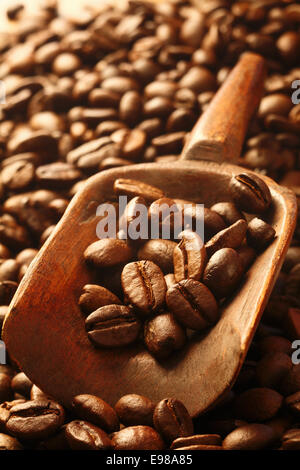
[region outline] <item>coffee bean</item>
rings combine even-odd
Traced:
[[[112,304],[99,308],[88,316],[85,323],[89,339],[96,345],[100,347],[119,347],[127,345],[135,341],[137,338],[141,327],[140,322],[129,308],[125,306]]]
[[[290,65],[294,65],[297,61],[297,52],[299,51],[300,43],[300,35],[292,30],[281,35],[278,39],[276,45],[280,55],[286,64]]]
[[[171,445],[170,449],[177,449],[185,447],[196,446],[219,446],[222,444],[222,440],[220,435],[216,434],[207,434],[197,435],[197,434],[192,436],[186,437],[180,437],[174,440]]]
[[[0,281],[0,305],[9,305],[15,293],[18,286],[17,282],[13,281]]]
[[[163,441],[159,434],[152,427],[148,426],[138,425],[140,426],[133,426],[127,427],[118,432],[114,433],[112,436],[112,442],[114,450],[157,450],[163,450],[165,446]]]
[[[206,262],[206,250],[202,240],[198,234],[191,231],[186,230],[181,233],[181,240],[177,246],[174,249],[173,255],[174,271],[175,280],[178,282],[184,279],[190,279],[201,280]]]
[[[143,261],[134,262],[127,264],[123,269],[121,277],[122,285],[125,297],[141,314],[146,316],[162,307],[165,300],[166,286],[163,274],[160,268],[154,263],[152,261],[142,260]]]
[[[81,174],[79,170],[72,165],[68,163],[62,162],[56,162],[48,165],[44,165],[37,168],[36,173],[36,177],[41,184],[45,185],[50,188],[58,189],[63,187],[64,188],[73,184],[81,178]]]
[[[79,304],[81,309],[85,314],[89,314],[102,307],[106,305],[115,304],[121,304],[121,303],[117,296],[104,287],[102,286],[88,284],[84,286],[83,291],[79,299]]]
[[[193,432],[193,422],[184,404],[178,400],[174,399],[167,399],[167,398],[160,401],[155,407],[153,419],[155,428],[163,436],[166,441],[170,443],[177,438],[190,436]]]
[[[181,324],[191,329],[200,330],[212,325],[217,321],[218,311],[217,303],[213,295],[205,285],[193,279],[190,279],[181,281],[168,289],[166,297],[167,306]]]
[[[292,103],[286,95],[278,93],[274,93],[265,97],[261,100],[259,108],[258,115],[263,118],[269,114],[277,114],[287,116],[292,107]]]
[[[117,195],[123,195],[133,197],[139,196],[144,198],[147,201],[151,202],[164,196],[163,191],[155,187],[145,183],[136,180],[124,179],[121,178],[114,181],[114,190]]]
[[[272,428],[264,424],[258,424],[248,424],[240,427],[236,429],[226,436],[224,440],[222,445],[225,450],[258,450],[270,447],[276,440],[276,436]]]
[[[232,177],[230,184],[230,190],[233,198],[239,209],[251,213],[260,213],[265,211],[270,206],[271,198],[270,190],[263,180],[254,174],[243,173]]]
[[[227,225],[229,226],[233,224],[239,220],[244,219],[244,217],[240,210],[236,207],[236,205],[230,202],[220,202],[215,204],[211,207],[211,211],[213,211],[219,214]],[[220,229],[221,230],[224,228]]]
[[[195,66],[190,68],[188,72],[182,78],[179,83],[182,88],[188,88],[197,93],[201,93],[201,92],[214,90],[216,86],[215,77],[211,71],[204,67],[199,66]]]
[[[186,335],[184,330],[177,322],[172,314],[167,312],[159,314],[145,323],[144,332],[144,338],[145,344],[149,351],[157,358],[162,359],[168,357],[174,352],[181,349],[184,345],[186,340]]]
[[[6,427],[9,433],[21,440],[33,440],[45,438],[55,433],[64,422],[65,414],[63,408],[55,402],[49,401],[30,401],[11,407],[9,417],[6,423]]]
[[[148,398],[141,395],[133,394],[128,394],[121,397],[115,405],[115,409],[118,415],[121,422],[126,426],[134,426],[138,425],[153,426],[153,415],[155,404]]]
[[[85,250],[84,255],[87,262],[97,267],[111,267],[120,264],[128,262],[132,258],[133,254],[132,249],[124,241],[116,239],[110,238],[105,238],[97,241],[93,243]]]
[[[300,430],[297,428],[293,429],[293,428],[287,431],[282,437],[282,448],[285,450],[299,450],[300,448]]]
[[[247,390],[237,397],[235,401],[235,410],[238,416],[241,418],[251,422],[260,422],[272,418],[282,406],[283,397],[277,391],[265,387],[260,388],[255,388]]]
[[[232,225],[225,229],[219,232],[210,239],[205,245],[207,256],[210,257],[217,251],[223,248],[238,248],[242,243],[245,237],[247,229],[247,222],[242,219],[236,222]]]
[[[119,106],[120,118],[129,125],[134,125],[139,119],[141,115],[142,111],[142,99],[139,93],[135,91],[129,91],[123,95],[120,101]]]
[[[74,397],[72,403],[73,408],[78,417],[89,422],[98,426],[105,431],[109,433],[114,432],[119,430],[119,421],[116,413],[114,409],[100,398],[94,395],[82,394]]]
[[[112,442],[104,431],[98,427],[86,421],[80,420],[75,420],[70,422],[66,425],[65,432],[66,437],[69,445],[72,450],[106,450],[112,448]]]
[[[258,218],[254,218],[249,222],[247,232],[247,241],[249,245],[256,249],[263,249],[271,243],[274,238],[276,233],[272,226],[268,224],[262,220]]]
[[[297,392],[293,394],[287,397],[286,397],[284,402],[287,407],[295,416],[299,416],[300,414],[300,392]]]
[[[32,381],[22,372],[20,372],[13,377],[11,385],[14,392],[22,395],[25,397],[29,397],[30,395],[31,390],[32,386]]]
[[[35,385],[33,384],[30,391],[30,400],[43,400],[41,401],[49,400],[53,400],[53,397],[51,397],[45,393],[39,388]]]
[[[18,277],[18,274],[20,266],[18,262],[14,259],[1,260],[0,258],[0,281],[8,281],[6,280],[13,281],[17,281]]]
[[[138,253],[138,260],[148,260],[153,262],[166,274],[173,272],[173,252],[177,245],[176,243],[170,240],[158,239],[148,240],[139,250]]]
[[[272,388],[276,390],[279,388],[279,385],[284,378],[287,373],[292,367],[292,362],[290,358],[287,354],[280,352],[270,352],[264,356],[257,364],[256,371],[256,375],[259,386]]]
[[[34,166],[30,163],[25,162],[23,161],[19,161],[6,166],[1,173],[2,181],[5,187],[11,190],[20,190],[25,188],[30,185],[34,178],[35,172]]]
[[[11,436],[10,436],[6,434],[0,433],[0,449],[3,450],[13,451],[18,450],[23,450],[23,447],[19,441]]]
[[[243,268],[240,257],[236,251],[231,248],[224,248],[215,252],[208,261],[203,274],[203,283],[209,288],[216,298],[221,298],[226,297],[232,293],[239,283],[240,281]]]

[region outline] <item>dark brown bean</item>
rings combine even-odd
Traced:
[[[20,372],[14,376],[12,380],[12,388],[15,393],[19,393],[25,397],[30,397],[30,393],[32,386],[32,381],[22,372]]]
[[[77,416],[82,419],[94,424],[109,433],[114,432],[119,430],[119,422],[118,417],[114,409],[104,401],[100,398],[96,396],[87,394],[82,394],[74,397],[72,403],[73,408]]]
[[[219,446],[222,444],[222,440],[220,435],[216,434],[195,434],[195,435],[187,437],[180,437],[174,440],[171,445],[170,449],[177,449],[188,446]]]
[[[148,426],[141,426],[133,426],[127,427],[118,432],[114,433],[112,436],[112,442],[114,450],[162,450],[165,446],[163,441],[159,434],[152,427]]]
[[[155,428],[164,438],[169,443],[173,442],[176,438],[189,436],[193,434],[193,422],[185,406],[181,401],[174,399],[167,399],[167,398],[160,401],[155,407],[153,419]]]
[[[231,178],[230,185],[230,190],[233,198],[239,209],[251,213],[260,213],[265,211],[270,206],[271,200],[271,196],[269,188],[261,178],[254,174],[242,173]]]
[[[145,183],[139,181],[128,179],[120,179],[115,180],[114,187],[114,191],[119,195],[124,195],[132,197],[138,196],[142,197],[147,201],[152,202],[164,196],[163,191],[155,187]]]
[[[128,245],[122,240],[115,239],[111,238],[105,238],[97,241],[93,243],[85,250],[84,255],[86,261],[98,267],[111,267],[120,264],[128,262],[133,256],[133,252],[129,245]]]
[[[237,396],[235,402],[235,410],[238,416],[241,418],[251,422],[258,422],[265,421],[275,416],[278,411],[282,406],[283,398],[278,392],[269,388],[263,387],[261,388],[256,388],[250,389]]]
[[[165,300],[166,286],[163,274],[160,268],[156,264],[151,261],[143,260],[144,261],[133,262],[126,265],[123,270],[121,277],[122,285],[125,297],[141,314],[147,316],[162,307]]]
[[[173,269],[173,254],[174,250],[177,245],[176,243],[170,240],[162,239],[153,239],[148,241],[139,249],[138,254],[138,260],[148,260],[153,262],[160,267],[164,274],[172,273]]]
[[[128,307],[121,305],[110,304],[100,308],[95,311],[88,316],[85,323],[89,339],[97,346],[106,348],[117,347],[121,347],[130,344],[136,340],[139,334],[141,327],[140,321]]]
[[[236,207],[236,205],[230,202],[221,202],[214,204],[211,208],[211,210],[219,214],[223,219],[228,226],[233,224],[239,220],[243,219],[244,217],[240,210]]]
[[[66,437],[69,445],[71,449],[76,450],[106,450],[112,448],[112,442],[104,431],[98,427],[88,422],[81,420],[75,420],[70,422],[66,425],[65,432]]]
[[[285,450],[300,450],[300,430],[297,428],[292,428],[287,431],[282,437],[282,448]]]
[[[203,274],[203,283],[209,288],[216,298],[221,298],[229,296],[240,282],[243,269],[240,257],[236,251],[231,248],[224,248],[215,252],[208,261]]]
[[[261,250],[270,244],[274,238],[276,233],[272,226],[262,220],[258,218],[254,218],[249,222],[247,230],[247,241],[249,245],[256,249]]]
[[[23,450],[23,447],[19,441],[15,438],[6,434],[0,433],[0,450],[5,450],[12,451],[19,450]]]
[[[229,450],[258,450],[268,448],[274,443],[276,439],[276,435],[272,428],[264,424],[258,424],[249,424],[239,427],[226,436],[222,444],[224,449]]]
[[[242,243],[245,237],[247,229],[247,222],[242,219],[236,222],[227,228],[219,232],[215,235],[205,244],[207,256],[210,257],[217,251],[223,248],[238,248]]]
[[[218,311],[217,303],[213,295],[205,285],[193,279],[190,279],[181,281],[167,290],[166,301],[169,309],[180,323],[189,328],[197,330],[201,330],[212,325],[217,321]]]
[[[13,406],[10,410],[9,418],[6,423],[6,427],[9,433],[22,440],[33,440],[45,438],[55,433],[64,422],[65,414],[63,408],[55,402],[49,401],[27,401],[25,403]]]
[[[105,287],[97,285],[88,284],[84,286],[83,291],[79,299],[79,304],[81,309],[85,314],[89,314],[101,307],[112,304],[121,304],[121,302],[116,295],[111,292],[107,289]]]
[[[198,234],[191,231],[186,230],[181,233],[181,239],[178,245],[174,249],[173,255],[174,273],[176,283],[184,279],[191,279],[200,280],[202,277],[206,262],[206,251],[204,243]]]
[[[121,422],[126,426],[136,426],[138,425],[153,426],[153,415],[155,404],[148,398],[141,395],[135,394],[128,394],[121,397],[115,405],[115,410]]]
[[[166,312],[159,314],[145,323],[144,332],[144,338],[145,344],[149,351],[157,358],[162,359],[168,357],[174,352],[181,349],[184,345],[186,341],[186,337],[185,330],[180,326],[171,313]]]

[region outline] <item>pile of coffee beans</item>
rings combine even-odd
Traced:
[[[119,276],[118,286],[112,285],[112,291],[101,285],[87,283],[79,300],[83,313],[88,315],[85,324],[89,339],[98,347],[121,347],[142,339],[150,352],[157,358],[165,358],[185,345],[188,330],[202,331],[214,325],[219,317],[219,304],[233,294],[256,255],[256,250],[261,251],[274,239],[275,230],[262,219],[255,217],[248,223],[242,209],[250,213],[264,213],[271,205],[271,195],[268,187],[260,177],[246,172],[232,177],[229,185],[234,202],[220,202],[201,211],[195,202],[168,198],[161,189],[139,181],[121,178],[114,182],[115,195],[130,198],[123,213],[119,213],[118,236],[122,237],[123,225],[130,238],[103,238],[90,244],[84,252],[85,261],[99,272],[99,277],[105,279],[106,286],[115,283]],[[144,227],[147,235],[153,229],[152,216],[157,215],[157,231],[160,238],[143,238]],[[137,239],[130,239],[131,227],[138,223],[140,230]],[[189,226],[182,230],[187,212],[191,215]],[[202,239],[195,229],[196,223],[203,228]],[[110,269],[114,269],[114,282],[110,283]],[[168,238],[161,237],[168,227]],[[142,209],[147,211],[143,218]]]
[[[187,135],[243,52],[251,50],[264,56],[268,66],[265,93],[248,133],[240,160],[242,166],[267,175],[292,188],[300,197],[299,120],[299,105],[292,102],[292,82],[300,77],[298,54],[300,46],[300,8],[298,3],[288,0],[231,1],[227,0],[200,0],[197,8],[188,1],[159,2],[151,4],[136,0],[130,2],[123,8],[101,6],[101,11],[87,10],[72,20],[59,15],[55,0],[45,0],[43,8],[29,14],[25,8],[8,9],[7,16],[12,22],[11,32],[0,33],[0,78],[5,84],[6,104],[0,106],[0,189],[1,203],[0,226],[0,325],[2,323],[12,297],[28,266],[63,214],[71,198],[89,176],[105,169],[137,162],[176,161]],[[217,434],[223,441],[223,448],[254,449],[269,448],[300,449],[299,417],[300,365],[292,361],[292,341],[300,339],[300,220],[280,275],[235,386],[221,406],[194,421],[194,434],[189,437],[188,445],[219,445],[218,437],[199,438],[199,434]],[[66,448],[65,426],[80,415],[65,409],[65,418],[61,406],[50,402],[23,374],[11,365],[0,365],[0,388],[1,413],[8,415],[12,406],[25,406],[26,410],[17,411],[10,425],[1,427],[0,448]],[[18,435],[17,421],[31,414],[34,440]],[[46,416],[52,433],[37,434],[43,427],[34,416]],[[229,224],[227,207],[212,208]],[[256,233],[262,222],[252,222]],[[115,293],[109,302],[119,304]],[[32,400],[42,400],[42,405],[31,404]],[[87,313],[99,307],[91,304]],[[249,412],[260,409],[260,414]]]

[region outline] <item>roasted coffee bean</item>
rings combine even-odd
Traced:
[[[114,450],[164,450],[165,445],[162,439],[156,430],[149,426],[137,425],[139,426],[133,426],[127,427],[113,434],[111,438]]]
[[[20,404],[25,403],[26,399],[16,399],[12,401],[3,401],[0,406],[0,432],[6,432],[6,422],[8,419],[10,415],[10,409],[14,406]]]
[[[154,263],[152,261],[142,260],[143,261],[134,262],[127,264],[122,271],[121,280],[124,293],[126,300],[134,306],[139,311],[141,315],[149,316],[152,312],[161,308],[165,300],[166,286],[163,274],[160,268]]]
[[[124,179],[121,178],[114,181],[114,190],[117,195],[123,195],[131,197],[137,197],[135,196],[143,197],[147,201],[151,202],[163,197],[164,196],[163,191],[155,187],[145,183],[136,180]]]
[[[222,442],[221,436],[217,434],[207,434],[197,435],[197,434],[192,436],[186,437],[180,437],[174,440],[171,445],[170,449],[181,449],[181,451],[184,447],[197,446],[221,446]]]
[[[120,117],[123,121],[129,125],[133,125],[136,124],[140,117],[142,112],[142,99],[139,93],[135,91],[129,91],[123,95],[120,101],[119,105],[119,109]]]
[[[66,425],[62,425],[64,426],[61,426],[57,433],[39,442],[39,443],[35,449],[38,450],[58,451],[61,450],[70,450],[67,439],[65,431]]]
[[[167,398],[160,401],[155,407],[153,419],[155,428],[164,438],[169,443],[180,437],[186,437],[193,434],[193,422],[185,406],[181,401],[174,399],[167,399]]]
[[[201,280],[206,262],[206,250],[203,241],[197,233],[186,230],[181,233],[181,240],[178,245],[174,249],[173,256],[174,272],[175,280],[178,282],[184,279],[190,279]]]
[[[97,346],[106,348],[115,347],[121,347],[130,344],[136,340],[139,334],[141,327],[140,321],[138,319],[131,310],[131,309],[125,306],[112,304],[99,308],[88,316],[85,323],[89,339]]]
[[[32,381],[22,372],[20,372],[14,376],[11,383],[13,391],[22,395],[25,397],[29,397],[30,395],[31,390],[32,386]]]
[[[109,291],[109,290],[102,286],[96,285],[88,284],[84,286],[83,291],[79,299],[79,304],[81,309],[85,314],[89,314],[102,307],[106,305],[115,304],[121,304],[121,302],[116,295]]]
[[[247,424],[243,426],[239,427],[226,436],[224,440],[222,445],[225,450],[259,450],[269,448],[273,445],[276,440],[276,435],[272,428],[264,424],[258,424]]]
[[[284,402],[285,404],[292,413],[296,415],[294,416],[299,416],[300,414],[300,391],[286,397]]]
[[[0,281],[0,305],[9,305],[15,293],[18,286],[17,282],[7,280],[9,281]]]
[[[79,57],[74,54],[70,53],[60,53],[54,60],[52,64],[52,68],[53,72],[59,76],[71,75],[79,69],[81,65],[81,61]]]
[[[0,433],[0,450],[5,450],[12,451],[19,450],[23,450],[23,447],[19,441],[11,436],[10,436],[6,434]]]
[[[276,93],[266,96],[261,100],[258,113],[259,117],[263,118],[269,114],[277,114],[287,116],[292,107],[292,103],[288,96],[284,94],[279,93]]]
[[[290,358],[287,354],[280,352],[272,352],[267,354],[257,363],[256,372],[256,376],[259,386],[272,388],[278,390],[280,384],[289,370],[292,368],[292,362]]]
[[[81,174],[79,170],[72,165],[68,163],[62,162],[56,162],[48,165],[44,165],[37,168],[36,173],[36,178],[44,185],[50,188],[52,187],[56,189],[63,188],[73,184],[81,178]]]
[[[155,404],[148,398],[141,395],[133,394],[128,394],[120,398],[114,407],[121,422],[126,426],[135,426],[140,425],[149,426],[153,426],[153,415]]]
[[[159,313],[158,315],[146,322],[144,329],[144,338],[145,344],[149,351],[156,357],[162,359],[167,357],[177,350],[180,350],[184,345],[186,341],[186,336],[185,331],[177,322],[171,313]]]
[[[239,209],[251,213],[260,213],[265,211],[271,205],[271,196],[269,188],[261,178],[253,174],[243,173],[232,177],[230,184],[230,190],[233,198]]]
[[[0,281],[6,281],[8,280],[13,281],[17,281],[18,277],[18,274],[20,266],[18,262],[14,259],[1,260],[0,258]]]
[[[226,297],[232,293],[239,283],[241,279],[241,275],[243,271],[243,266],[239,254],[231,248],[224,248],[215,252],[208,261],[203,274],[203,282],[210,290],[216,298],[221,298]]]
[[[176,243],[170,240],[160,239],[153,239],[148,241],[139,249],[138,254],[138,260],[148,260],[153,262],[166,274],[173,272],[173,252],[177,245]],[[0,270],[1,273],[1,267]]]
[[[132,248],[122,240],[115,239],[111,238],[105,238],[97,241],[93,243],[85,250],[84,255],[87,262],[97,267],[111,267],[120,264],[128,262],[132,258],[133,254]]]
[[[235,411],[239,417],[250,422],[261,422],[274,417],[282,405],[283,397],[279,393],[272,389],[264,387],[260,388],[256,388],[250,389],[237,396],[235,402]]]
[[[262,220],[258,218],[254,218],[249,222],[247,230],[247,240],[248,244],[254,248],[259,250],[264,248],[269,245],[274,238],[276,233],[272,226],[268,224]]]
[[[25,403],[13,406],[10,410],[10,414],[6,423],[6,427],[9,433],[21,440],[36,440],[45,438],[55,433],[64,422],[65,414],[63,408],[58,403],[50,401],[27,401]]]
[[[9,214],[5,214],[0,217],[0,242],[7,246],[7,247],[11,249],[16,250],[22,249],[28,247],[30,244],[30,240],[29,235],[27,231],[23,226],[19,225],[15,219]]]
[[[230,202],[222,202],[214,204],[211,208],[211,210],[219,214],[227,225],[229,226],[233,224],[239,220],[243,219],[244,217],[240,210],[236,207],[236,205]]]
[[[86,421],[80,420],[75,420],[70,422],[66,425],[65,432],[68,444],[72,450],[106,450],[112,448],[112,443],[107,434],[103,430],[96,426]]]
[[[287,431],[282,437],[282,448],[285,450],[299,450],[300,448],[300,430],[297,428],[293,429],[293,428]]]
[[[114,432],[119,430],[119,422],[118,417],[114,409],[100,398],[94,395],[82,394],[74,397],[72,403],[73,409],[78,417],[82,419],[94,424],[109,433]]]
[[[210,239],[205,245],[207,255],[209,258],[217,251],[223,248],[236,248],[240,247],[245,237],[247,229],[247,222],[243,219],[236,222],[227,228],[219,232]]]
[[[7,189],[15,191],[23,189],[30,185],[34,178],[35,174],[35,168],[31,163],[22,161],[17,161],[19,162],[12,163],[4,168],[1,173],[2,182]]]
[[[205,285],[193,279],[189,279],[181,281],[167,290],[166,298],[167,306],[181,324],[191,329],[200,330],[212,325],[217,321],[218,313],[218,308],[217,303],[213,295]]]

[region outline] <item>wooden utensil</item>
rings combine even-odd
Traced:
[[[86,335],[83,316],[78,307],[78,300],[84,285],[91,281],[91,274],[84,261],[83,252],[89,244],[96,240],[96,209],[99,204],[110,200],[113,194],[113,183],[116,178],[130,178],[140,180],[162,188],[168,196],[204,203],[209,207],[217,201],[230,201],[228,183],[232,175],[240,173],[242,168],[226,163],[180,161],[176,163],[134,165],[101,172],[91,178],[72,200],[66,212],[26,273],[12,301],[4,324],[3,337],[10,356],[31,379],[40,388],[67,406],[75,394],[88,393],[97,395],[113,405],[122,395],[133,392],[147,396],[156,401],[166,397],[175,397],[183,401],[193,416],[205,411],[221,399],[234,383],[280,268],[293,233],[296,217],[295,195],[267,177],[262,177],[271,190],[273,202],[266,219],[276,230],[276,239],[256,260],[233,298],[223,307],[219,322],[201,338],[196,333],[185,349],[167,360],[158,363],[144,348],[134,346],[116,350],[98,350],[91,345]],[[198,158],[235,159],[239,154],[249,119],[259,101],[263,84],[264,70],[263,61],[258,55],[245,54],[201,118],[183,152],[183,159]]]

